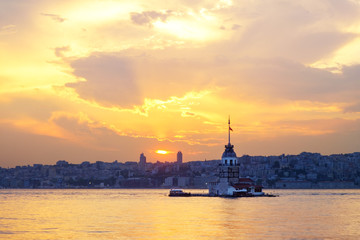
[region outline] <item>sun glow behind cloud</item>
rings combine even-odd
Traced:
[[[225,34],[220,30],[218,21],[215,16],[207,15],[206,16],[204,8],[197,14],[190,12],[180,18],[179,17],[171,19],[164,21],[157,21],[152,24],[158,32],[169,34],[175,36],[180,39],[189,40],[200,41],[204,42],[217,40],[224,37]]]
[[[11,1],[0,1],[4,22],[0,27],[0,89],[1,128],[9,127],[9,138],[16,135],[17,139],[36,139],[40,136],[67,142],[82,155],[81,159],[111,156],[110,160],[119,159],[136,160],[139,152],[151,152],[154,157],[162,157],[152,149],[162,146],[166,149],[179,149],[192,160],[217,158],[226,141],[227,115],[232,114],[233,144],[241,146],[239,154],[273,154],[287,152],[281,146],[290,137],[293,143],[290,153],[312,150],[325,153],[353,151],[358,144],[360,111],[359,60],[359,4],[352,1],[329,2],[289,1],[206,1],[206,5],[198,1],[137,1],[133,2],[115,1],[91,1],[79,0],[68,2],[56,1],[21,6]],[[23,154],[33,161],[40,158],[29,150]],[[1,149],[4,159],[14,159],[8,149]],[[314,144],[315,140],[323,138],[327,144]],[[96,148],[97,154],[85,154]],[[28,146],[25,140],[19,146]]]
[[[356,38],[355,40],[336,51],[332,56],[328,58],[322,59],[310,65],[313,67],[317,68],[330,69],[332,72],[337,73],[341,73],[343,64],[347,65],[351,65],[360,64],[360,59],[356,57],[360,55],[360,38]]]
[[[67,12],[65,14],[71,21],[75,21],[77,24],[81,22],[86,23],[95,23],[100,26],[103,22],[122,19],[126,19],[128,17],[128,13],[139,9],[139,7],[136,3],[128,2],[105,1],[93,2],[87,2],[87,1],[80,4],[76,4]]]

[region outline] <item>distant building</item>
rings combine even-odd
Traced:
[[[141,171],[145,171],[146,169],[145,170],[146,164],[146,157],[143,152],[142,154],[141,152],[140,157],[139,164],[139,168]]]
[[[188,177],[178,177],[178,187],[188,187],[190,184],[190,178]]]
[[[66,161],[64,160],[61,160],[57,161],[56,165],[58,166],[65,167],[63,166],[67,166],[70,164]]]
[[[182,164],[183,159],[183,155],[181,151],[178,151],[177,156],[177,162],[178,164]]]
[[[177,184],[178,182],[176,177],[169,177],[165,178],[165,180],[163,186],[166,187],[170,187],[177,186]]]

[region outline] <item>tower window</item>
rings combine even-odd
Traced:
[[[230,164],[232,167],[233,164],[233,160],[230,160]]]
[[[227,160],[225,160],[225,165],[227,165]]]

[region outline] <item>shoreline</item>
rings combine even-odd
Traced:
[[[89,188],[85,187],[81,188],[73,187],[67,187],[63,188],[0,188],[0,190],[51,190],[57,190],[55,189],[64,190],[68,189],[71,190],[80,190],[84,189],[85,190],[89,190],[93,189],[95,190],[104,189],[108,189],[108,190],[112,189],[121,190],[121,189],[126,190],[135,190],[139,189],[140,190],[144,189],[163,190],[169,190],[173,188],[177,188],[179,187],[165,188],[146,188],[142,187],[136,188],[132,188],[102,187],[93,187]],[[263,188],[263,190],[360,190],[360,187],[356,188]],[[181,187],[181,189],[192,190],[209,190],[206,188],[187,188]]]

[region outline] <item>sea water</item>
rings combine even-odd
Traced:
[[[61,190],[15,190],[1,189],[0,194],[0,239],[7,239],[184,239],[360,239],[360,190],[268,190],[264,192],[280,195],[278,197],[236,198],[204,197],[167,197],[168,190],[150,189],[89,189],[75,190],[71,189]],[[206,190],[189,190],[194,193],[206,193]]]

